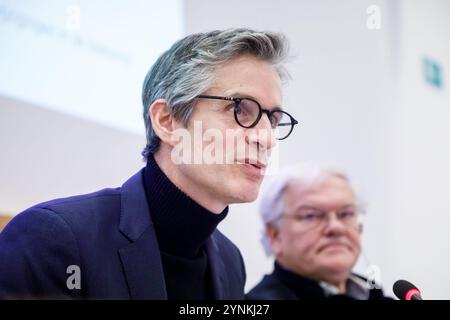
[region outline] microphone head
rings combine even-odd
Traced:
[[[405,280],[399,280],[394,283],[393,287],[393,291],[396,296],[401,300],[404,300],[421,299],[420,295],[421,295],[419,290],[411,283]]]

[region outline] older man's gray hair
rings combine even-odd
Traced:
[[[251,55],[273,64],[283,80],[287,77],[287,73],[282,64],[287,56],[288,48],[287,40],[282,34],[271,32],[260,32],[249,29],[230,29],[221,31],[215,31],[190,35],[176,42],[169,50],[162,54],[149,71],[144,81],[142,91],[143,113],[146,129],[147,145],[142,153],[145,159],[157,150],[160,144],[160,140],[153,129],[149,116],[149,108],[156,99],[165,99],[175,119],[182,121],[186,127],[192,112],[195,97],[205,92],[210,86],[214,79],[215,70],[228,61],[236,57],[244,55]]]
[[[357,205],[363,209],[362,200],[355,190],[347,174],[341,170],[331,166],[322,166],[312,163],[301,163],[296,165],[290,166],[279,170],[276,174],[267,177],[262,189],[259,206],[259,211],[265,227],[268,224],[276,224],[285,211],[284,196],[284,192],[291,182],[295,182],[300,184],[306,189],[318,184],[330,177],[338,177],[347,181],[354,191],[358,201]],[[271,255],[271,247],[266,234],[266,230],[262,231],[262,242],[267,255]]]

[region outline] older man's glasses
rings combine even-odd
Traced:
[[[331,213],[321,209],[312,207],[303,207],[291,214],[282,216],[279,218],[285,218],[292,219],[298,222],[306,229],[312,229],[324,226],[330,218]],[[353,207],[350,207],[334,211],[335,218],[341,222],[344,226],[349,227],[358,227],[361,221],[360,219],[361,215],[361,210]]]
[[[259,103],[255,100],[250,98],[242,98],[228,97],[204,95],[200,95],[196,98],[205,99],[214,99],[232,101],[234,102],[234,116],[237,123],[242,127],[247,128],[251,128],[256,126],[264,113],[268,116],[272,129],[274,130],[275,138],[279,140],[285,139],[292,133],[294,126],[298,124],[298,121],[293,118],[290,114],[284,111],[275,109],[276,110],[271,110],[263,109]]]

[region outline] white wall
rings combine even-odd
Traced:
[[[423,291],[424,298],[450,299],[450,234],[448,230],[450,223],[450,167],[450,92],[449,88],[450,74],[450,2],[445,0],[432,1],[404,0],[402,4],[399,55],[398,89],[396,95],[398,112],[396,136],[396,150],[394,158],[396,162],[395,187],[395,204],[393,211],[391,242],[395,269],[393,275],[410,279]],[[443,87],[439,89],[429,85],[424,79],[423,60],[425,56],[434,60],[441,65],[443,73]]]
[[[292,1],[230,0],[225,2],[190,0],[186,2],[186,32],[190,33],[218,28],[243,27],[281,31],[288,36],[296,59],[288,66],[293,77],[285,92],[285,105],[301,123],[291,137],[282,143],[280,163],[285,164],[306,160],[336,164],[350,173],[369,205],[363,240],[364,250],[372,263],[380,267],[382,283],[390,294],[393,282],[399,278],[406,278],[422,287],[425,298],[450,298],[450,276],[446,274],[450,266],[450,256],[446,255],[450,245],[450,238],[445,230],[450,221],[447,214],[450,210],[448,186],[449,170],[445,165],[450,157],[447,144],[449,133],[449,96],[448,85],[438,92],[424,83],[422,76],[421,56],[428,53],[444,65],[444,81],[448,81],[450,14],[448,1],[366,1],[358,0],[336,1]],[[271,261],[265,257],[259,242],[260,225],[256,204],[235,205],[221,227],[242,249],[248,272],[247,290],[257,283],[263,274],[272,268]],[[381,10],[381,30],[369,30],[366,25],[368,17],[366,10],[370,5],[377,5]],[[356,269],[363,273],[367,265],[361,261]]]
[[[0,151],[1,155],[0,176],[0,213],[16,214],[37,203],[60,197],[91,192],[107,187],[120,187],[125,180],[144,166],[139,153],[145,144],[145,137],[116,129],[111,128],[34,105],[0,96]]]

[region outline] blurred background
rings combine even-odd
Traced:
[[[363,254],[356,268],[359,273],[377,277],[390,295],[393,282],[400,278],[408,279],[420,288],[425,299],[450,299],[450,145],[450,73],[450,0],[344,0],[340,1],[324,0],[244,0],[213,1],[199,0],[107,0],[0,0],[0,228],[13,216],[32,205],[49,199],[91,192],[107,186],[119,186],[130,176],[145,165],[140,154],[145,144],[141,99],[141,86],[146,73],[157,57],[176,40],[190,33],[235,27],[247,27],[284,32],[290,40],[292,58],[287,66],[293,79],[284,88],[284,106],[301,122],[291,136],[280,144],[279,165],[286,165],[304,161],[332,164],[347,171],[368,205],[363,238]],[[259,219],[257,203],[231,206],[231,212],[219,228],[241,248],[247,269],[247,289],[253,287],[272,266],[271,258],[266,257],[260,243],[262,225]]]

